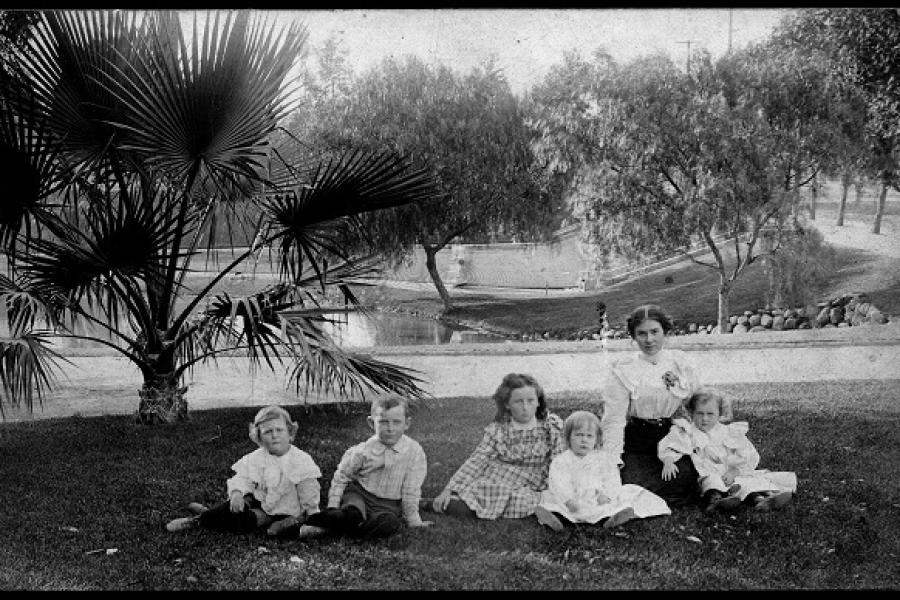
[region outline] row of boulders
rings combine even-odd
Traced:
[[[846,327],[868,324],[885,324],[890,319],[861,293],[852,293],[834,297],[824,302],[796,308],[747,311],[740,315],[731,315],[725,332],[738,333],[800,329]]]
[[[726,324],[726,333],[740,333],[802,329],[846,327],[868,324],[881,324],[889,322],[889,317],[870,302],[863,293],[847,293],[816,304],[792,308],[768,308],[731,315]],[[575,340],[623,339],[628,337],[627,329],[612,327],[603,332],[599,326],[580,330],[569,334],[566,339]],[[718,326],[714,323],[688,323],[684,326],[676,325],[673,335],[707,334],[718,333]],[[531,336],[536,340],[538,336]]]

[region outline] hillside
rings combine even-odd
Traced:
[[[622,326],[626,315],[634,306],[649,302],[659,303],[669,310],[678,323],[715,323],[718,308],[716,292],[718,277],[714,270],[689,262],[684,262],[651,273],[633,278],[594,292],[580,292],[568,290],[522,290],[506,288],[462,287],[450,289],[455,305],[454,310],[442,316],[447,320],[498,332],[529,334],[549,332],[552,337],[561,338],[572,332],[597,325],[595,307],[599,300],[606,304],[611,325]],[[849,200],[844,226],[836,227],[837,190],[827,186],[817,206],[815,225],[836,251],[837,266],[818,294],[820,301],[849,292],[862,292],[887,315],[900,315],[900,196],[890,193],[880,235],[871,234],[873,203],[871,198],[857,203]],[[358,288],[361,297],[382,308],[435,317],[442,314],[442,306],[432,285],[391,282],[374,288]],[[739,279],[730,297],[730,313],[762,308],[768,284],[761,264],[752,264]]]

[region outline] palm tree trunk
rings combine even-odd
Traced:
[[[178,420],[185,420],[187,416],[187,402],[184,396],[187,391],[187,386],[180,386],[178,380],[170,373],[158,373],[151,377],[145,377],[143,385],[139,392],[140,400],[137,418],[142,424],[151,425],[157,423],[168,423]]]

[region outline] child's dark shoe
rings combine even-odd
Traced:
[[[195,515],[199,515],[204,513],[208,511],[208,507],[200,503],[196,502],[192,502],[187,505],[188,511]]]
[[[433,504],[434,500],[433,498],[422,498],[419,502],[419,509],[421,513],[421,511],[430,512],[437,512],[435,509]]]
[[[711,513],[715,511],[717,505],[721,500],[723,496],[719,491],[715,490],[710,490],[704,494],[703,498],[705,506],[704,507],[704,512]]]
[[[269,526],[266,533],[270,536],[288,538],[297,536],[301,527],[303,520],[294,516],[290,516],[276,521]]]
[[[604,522],[603,527],[607,529],[616,527],[636,517],[636,515],[631,507],[627,507],[612,515]]]
[[[191,517],[184,517],[174,519],[165,525],[168,532],[176,532],[188,530],[196,528],[200,525],[198,516],[193,516]]]
[[[754,506],[754,510],[764,512],[780,509],[791,501],[794,493],[787,491],[780,492],[763,495],[756,499]]]
[[[297,539],[303,540],[304,539],[309,539],[321,537],[328,533],[328,530],[324,528],[312,525],[304,524],[299,529],[297,535]]]
[[[534,513],[539,523],[552,529],[559,532],[564,531],[565,528],[561,521],[552,512],[541,506],[537,506]]]
[[[741,506],[742,502],[740,498],[732,495],[728,495],[718,500],[715,504],[712,510],[723,512],[732,512]]]

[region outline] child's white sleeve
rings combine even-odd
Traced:
[[[569,470],[562,455],[559,455],[550,462],[548,478],[548,490],[558,503],[563,503],[576,497],[576,493],[575,489],[572,484]]]
[[[601,390],[601,396],[603,403],[604,411],[601,423],[602,442],[605,449],[616,457],[618,465],[624,464],[621,458],[624,445],[624,430],[627,419],[627,414],[630,402],[630,393],[612,372],[608,368]]]
[[[602,482],[602,491],[609,496],[615,496],[622,487],[621,474],[619,470],[616,457],[607,452],[603,452],[604,458],[602,465],[602,473],[599,475]]]
[[[676,421],[671,427],[669,432],[657,443],[657,451],[659,460],[664,462],[668,459],[676,462],[683,456],[692,452],[692,446],[690,438],[687,432],[680,427]]]
[[[301,514],[310,515],[320,512],[319,506],[321,497],[321,487],[317,479],[313,478],[300,481],[295,486],[301,510]]]
[[[760,461],[760,457],[755,447],[749,439],[746,434],[749,429],[747,422],[736,422],[728,425],[729,437],[729,445],[733,448],[727,459],[728,467],[738,470],[741,473],[747,473],[755,470],[758,466]]]
[[[401,488],[401,509],[404,519],[408,526],[414,527],[422,524],[418,505],[421,498],[421,488],[427,475],[427,458],[421,446],[417,445],[413,446],[409,469],[404,478]]]
[[[233,491],[239,491],[244,495],[251,493],[258,487],[258,483],[257,478],[253,476],[254,470],[252,463],[252,459],[253,453],[244,456],[231,466],[235,474],[226,481],[227,493],[229,497]]]
[[[364,443],[349,448],[344,454],[339,464],[334,473],[329,490],[328,499],[328,508],[338,508],[340,505],[340,501],[347,484],[354,480],[362,465],[364,460]]]

